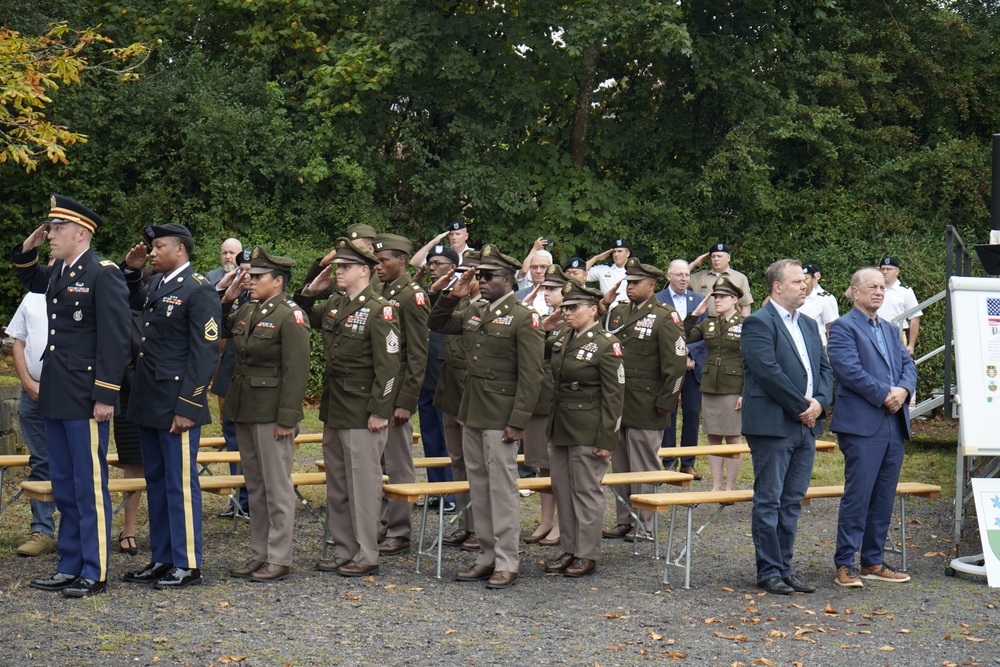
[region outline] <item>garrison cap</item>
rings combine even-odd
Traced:
[[[881,259],[880,266],[892,266],[897,268],[901,268],[897,257],[888,257],[888,256]]]
[[[626,274],[625,281],[637,281],[647,279],[656,279],[661,278],[664,274],[660,269],[652,265],[644,264],[636,257],[632,257],[625,263]]]
[[[804,274],[809,275],[814,275],[820,272],[820,268],[817,264],[813,263],[808,263],[803,265],[803,270]]]
[[[739,287],[734,284],[726,277],[719,277],[713,285],[711,294],[714,296],[733,296],[738,299],[743,297],[744,293]]]
[[[547,267],[544,279],[542,283],[542,287],[562,287],[569,279],[558,265],[552,264]]]
[[[257,246],[251,250],[251,267],[248,272],[252,275],[268,273],[275,270],[288,272],[296,265],[296,261],[290,258],[274,255],[269,255],[263,246]]]
[[[346,235],[351,241],[359,238],[365,238],[374,239],[378,233],[372,226],[362,223],[356,223],[351,225],[347,228]]]
[[[723,253],[730,254],[730,249],[728,245],[722,242],[718,242],[712,246],[709,252],[710,254],[719,252]]]
[[[586,303],[597,304],[603,299],[604,295],[600,290],[585,287],[574,279],[568,279],[566,283],[562,286],[563,305],[572,305]]]
[[[480,252],[480,259],[477,268],[485,270],[508,270],[515,272],[521,269],[522,263],[518,260],[502,253],[496,245],[492,244],[486,244]]]
[[[80,225],[93,233],[104,224],[103,218],[91,209],[66,196],[53,194],[50,199],[50,209],[48,217],[45,222],[52,224],[60,224],[70,222]]]
[[[460,220],[455,220],[448,225],[448,231],[456,231],[467,228],[467,222]]]
[[[578,257],[574,257],[562,266],[563,270],[576,269],[586,271],[587,269],[585,260]]]
[[[428,262],[435,257],[440,257],[457,266],[461,261],[457,252],[448,245],[439,244],[432,247],[426,257]]]
[[[402,252],[408,256],[412,255],[412,242],[405,237],[395,234],[385,233],[374,236],[374,249],[376,253],[383,250],[392,250]]]
[[[150,243],[157,238],[174,237],[182,240],[189,253],[194,251],[194,242],[193,237],[189,229],[185,226],[178,223],[169,223],[164,225],[148,225],[143,230],[143,234]]]
[[[366,248],[359,248],[350,242],[352,241],[345,237],[338,237],[335,242],[336,255],[331,263],[342,264],[352,264],[367,265],[372,268],[379,263],[378,258]]]
[[[622,239],[616,239],[612,244],[612,249],[627,249],[631,250],[630,244],[626,241]]]

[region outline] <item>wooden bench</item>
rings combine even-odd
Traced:
[[[750,454],[749,444],[744,443],[736,444],[706,445],[684,447],[680,446],[660,448],[657,455],[661,458],[697,457],[711,455],[729,458],[736,458],[744,454]],[[838,444],[833,442],[816,440],[816,452],[834,452]]]
[[[225,438],[221,436],[209,436],[199,438],[199,448],[213,448],[220,449],[226,446]],[[322,443],[322,433],[314,433],[304,434],[300,433],[295,439],[296,445],[308,443]]]
[[[693,509],[700,504],[721,503],[720,507],[695,535],[699,535],[726,506],[736,503],[753,501],[753,490],[747,490],[638,494],[632,495],[631,500],[634,509],[654,512],[653,538],[658,552],[659,531],[658,514],[670,511],[670,526],[668,532],[667,549],[664,566],[663,583],[669,585],[670,567],[676,567],[685,571],[685,588],[690,588]],[[941,489],[938,485],[908,482],[897,484],[896,494],[900,497],[900,518],[902,569],[907,569],[905,498],[910,495],[928,498],[939,498]],[[686,545],[672,561],[673,537],[676,521],[677,507],[687,508]],[[818,486],[807,489],[803,504],[807,504],[814,499],[843,497],[844,486]]]
[[[422,469],[447,467],[451,465],[451,461],[450,457],[413,457],[414,469]],[[325,464],[323,459],[317,459],[314,463],[321,472],[325,469]],[[524,462],[524,455],[517,455],[517,461],[519,464]]]
[[[29,464],[29,455],[0,455],[0,493],[2,493],[2,486],[4,478],[8,468],[17,467],[27,467]],[[9,499],[0,506],[0,515],[24,493],[19,487]]]
[[[389,499],[412,503],[428,496],[444,496],[469,492],[469,481],[452,481],[450,482],[422,482],[399,484],[383,484],[383,495]],[[670,484],[687,487],[694,478],[690,475],[669,470],[631,473],[607,473],[602,480],[602,485],[613,490],[617,498],[622,498],[613,487],[624,485],[641,484]],[[433,557],[436,562],[436,577],[441,578],[443,542],[445,524],[443,512],[438,511],[438,532],[436,538],[425,546],[427,521],[429,503],[424,502],[422,510],[418,539],[416,563],[416,572],[420,572],[422,556]],[[519,478],[518,483],[519,490],[528,490],[548,493],[552,493],[551,478],[547,477]],[[458,509],[449,521],[449,525],[454,524],[470,505]]]

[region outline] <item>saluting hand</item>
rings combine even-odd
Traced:
[[[707,312],[709,308],[710,302],[714,303],[714,296],[710,295],[701,301],[694,311],[691,312],[691,315],[698,317]]]
[[[219,284],[219,288],[225,287],[225,292],[222,298],[222,302],[229,303],[235,302],[243,288],[243,277],[242,270],[238,268],[226,274]]]
[[[621,285],[622,281],[620,279],[612,288],[607,291],[602,299],[602,303],[606,306],[610,306],[614,304],[617,299],[619,289]]]
[[[43,223],[28,236],[22,244],[21,248],[23,252],[27,252],[40,246],[47,239],[47,225]]]
[[[336,257],[337,253],[336,249],[333,249],[325,256],[319,262],[320,266],[325,267],[329,266],[332,262],[332,260]]]
[[[329,288],[333,280],[334,265],[329,264],[318,274],[308,286],[307,288],[313,295],[320,293]]]
[[[145,266],[148,256],[148,252],[145,244],[139,243],[132,247],[126,256],[125,262],[128,267],[133,270],[140,270]]]
[[[469,270],[463,273],[463,274],[452,289],[451,294],[452,298],[463,298],[471,294],[473,286],[477,279],[476,280],[475,271]]]
[[[563,325],[565,322],[561,309],[557,309],[553,312],[545,317],[542,322],[543,328],[546,332],[550,332],[554,331]]]

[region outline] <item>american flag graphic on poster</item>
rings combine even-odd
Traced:
[[[986,298],[987,312],[987,324],[991,327],[1000,327],[1000,298]]]

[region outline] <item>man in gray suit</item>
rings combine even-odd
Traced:
[[[830,403],[832,392],[832,369],[824,353],[816,322],[797,311],[806,298],[806,282],[799,260],[783,259],[770,264],[765,275],[770,297],[769,303],[745,319],[742,332],[744,378],[742,431],[750,447],[755,478],[751,526],[756,554],[757,585],[772,594],[812,593],[816,588],[797,576],[791,566],[801,502],[809,485],[815,454],[815,436],[823,432],[822,420]]]

